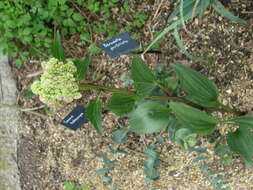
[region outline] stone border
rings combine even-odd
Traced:
[[[18,167],[17,162],[17,153],[18,139],[19,135],[18,132],[19,116],[17,110],[12,108],[0,107],[0,190],[21,190],[20,183],[20,179]],[[0,104],[4,104],[15,105],[16,103],[16,94],[17,90],[15,82],[12,75],[10,66],[8,62],[8,57],[0,54]]]

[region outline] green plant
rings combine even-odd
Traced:
[[[112,37],[118,34],[121,28],[127,28],[129,32],[142,25],[142,17],[136,18],[129,14],[130,19],[139,23],[137,25],[129,26],[125,26],[123,22],[118,22],[117,18],[123,16],[131,11],[134,12],[129,4],[124,1],[122,9],[114,14],[111,10],[117,8],[121,2],[117,0],[105,0],[101,1],[97,0],[88,0],[87,2],[80,0],[59,0],[39,1],[33,0],[29,1],[13,0],[4,0],[0,2],[0,45],[4,53],[15,58],[16,67],[20,67],[26,61],[29,56],[33,56],[40,58],[47,59],[49,54],[54,34],[57,29],[61,30],[61,34],[64,36],[66,41],[71,37],[75,37],[82,48],[87,47],[89,54],[97,54],[99,51],[94,42],[94,36],[107,36]],[[143,15],[140,13],[134,13],[136,14]],[[71,55],[67,55],[69,58]]]
[[[64,185],[65,190],[90,190],[89,186],[87,184],[79,185],[74,183],[68,182],[70,181],[66,181],[65,180]]]
[[[229,124],[241,126],[234,132],[230,132],[227,137],[229,147],[235,152],[239,154],[249,163],[253,154],[251,146],[253,142],[250,130],[252,127],[253,117],[249,116],[238,116],[232,119],[222,121],[218,120],[211,116],[210,112],[215,111],[228,112],[237,115],[241,113],[222,104],[218,100],[218,90],[214,83],[199,73],[179,64],[170,64],[177,75],[172,75],[169,77],[179,77],[178,87],[168,95],[157,96],[151,94],[158,88],[167,92],[169,91],[161,85],[161,81],[157,79],[153,71],[138,57],[134,57],[132,63],[132,79],[135,81],[133,85],[137,92],[131,90],[102,86],[91,84],[79,84],[79,91],[91,90],[106,91],[114,94],[108,101],[107,108],[117,115],[127,115],[130,119],[130,123],[129,130],[139,134],[148,134],[165,130],[169,123],[171,118],[176,118],[181,125],[181,128],[186,128],[195,133],[206,135],[213,132],[217,124]],[[100,134],[102,134],[101,114],[102,112],[102,103],[98,97],[91,102],[87,109],[87,116]],[[179,96],[183,90],[187,95],[185,96]],[[60,99],[64,100],[64,96]],[[41,79],[43,81],[43,74]]]
[[[159,179],[159,174],[156,169],[160,165],[160,161],[158,159],[160,154],[154,150],[156,146],[155,144],[151,144],[145,148],[144,153],[146,157],[146,159],[144,163],[144,172],[146,175],[145,181],[148,182],[152,182]]]
[[[72,85],[77,86],[80,93],[87,90],[102,91],[113,94],[105,104],[101,101],[99,95],[90,102],[86,110],[86,116],[99,134],[103,136],[102,113],[102,109],[107,109],[119,116],[123,116],[129,118],[129,126],[123,127],[119,130],[113,132],[113,138],[116,143],[120,144],[126,141],[128,133],[149,134],[168,131],[172,139],[185,148],[192,149],[197,142],[197,134],[202,135],[210,135],[214,132],[218,124],[225,124],[231,126],[226,137],[228,147],[231,151],[240,155],[244,160],[246,164],[252,165],[253,147],[253,135],[252,131],[253,125],[253,117],[248,115],[243,115],[240,111],[220,103],[218,99],[219,95],[218,89],[214,83],[202,74],[180,64],[170,64],[168,70],[158,69],[158,71],[150,69],[140,57],[134,56],[132,60],[131,70],[132,88],[117,88],[98,85],[90,83],[84,83],[79,80],[71,80]],[[155,147],[148,147],[145,152],[149,159],[145,163],[146,173],[149,179],[156,180],[158,176],[155,169],[158,165],[156,161],[160,154],[153,150]],[[65,80],[59,80],[56,87],[62,83],[63,88],[57,88],[57,96],[50,96],[53,102],[58,100],[58,96],[62,102],[69,99],[68,95],[72,89],[68,89],[64,88]],[[41,76],[41,83],[47,83],[54,82],[59,73],[57,68],[50,71],[51,77],[44,77],[45,73]],[[230,113],[232,119],[220,120],[213,117],[212,112]],[[55,42],[55,47],[54,54],[58,59],[62,59],[64,52],[59,42]],[[41,86],[40,92],[34,89],[34,93],[44,97],[44,91],[47,87]],[[64,68],[74,67],[72,62],[62,62]],[[45,68],[51,66],[51,62],[43,62]],[[84,77],[88,69],[84,69],[80,75]],[[61,72],[61,77],[70,76]],[[104,180],[109,180],[109,176],[105,175]],[[71,72],[71,77],[79,76]],[[112,164],[112,163],[105,159],[107,163]],[[59,37],[54,40],[59,41]],[[70,70],[66,68],[66,73]]]
[[[237,17],[227,10],[226,9],[219,0],[186,0],[188,1],[183,0],[179,0],[179,7],[175,8],[175,9],[170,15],[167,20],[170,25],[168,26],[158,35],[156,37],[146,49],[144,53],[148,51],[151,47],[155,45],[157,41],[167,34],[169,32],[173,31],[173,35],[175,39],[177,44],[182,51],[188,58],[193,59],[197,61],[203,61],[203,59],[197,58],[189,53],[178,33],[178,30],[182,28],[183,27],[186,31],[186,28],[185,23],[190,20],[197,16],[201,16],[204,11],[210,7],[212,7],[215,12],[226,18],[227,18],[233,22],[240,23],[240,24],[244,24],[248,23],[244,20]]]
[[[192,161],[198,163],[199,165],[198,169],[205,178],[210,184],[210,185],[214,187],[215,190],[229,190],[229,188],[223,186],[225,185],[231,183],[227,181],[225,181],[224,177],[222,177],[222,173],[224,173],[224,172],[216,170],[211,169],[211,165],[207,162],[210,160],[210,157],[205,155],[202,155],[207,153],[207,150],[205,149],[193,149],[189,151],[194,151],[199,155]]]
[[[138,28],[141,28],[144,24],[145,21],[148,17],[148,15],[141,13],[134,13],[133,16],[134,20],[133,25]]]

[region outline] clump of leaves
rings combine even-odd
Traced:
[[[179,0],[179,7],[175,8],[175,9],[170,15],[167,20],[170,24],[158,35],[156,37],[147,48],[145,51],[146,52],[160,39],[168,33],[173,31],[173,35],[175,39],[177,44],[182,51],[188,58],[193,59],[196,61],[203,61],[203,59],[197,58],[189,53],[186,46],[185,46],[183,41],[180,37],[178,31],[180,29],[183,27],[185,28],[185,23],[190,20],[198,16],[201,17],[203,12],[209,8],[211,7],[217,13],[223,17],[224,17],[234,22],[242,24],[246,24],[247,23],[244,19],[239,18],[225,8],[222,3],[218,0]]]
[[[48,0],[46,4],[44,1],[28,0],[30,1],[2,0],[0,3],[0,45],[4,53],[15,58],[16,66],[21,67],[23,63],[27,60],[30,55],[40,58],[47,59],[49,54],[55,29],[61,29],[61,34],[67,38],[75,36],[79,39],[79,46],[85,47],[90,54],[98,54],[100,51],[94,43],[93,36],[98,35],[113,37],[123,28],[129,32],[135,29],[142,27],[147,17],[144,13],[140,13],[134,10],[134,7],[127,2],[122,3],[122,7],[120,0],[89,0],[85,1],[79,0]],[[126,26],[118,21],[118,17],[124,17],[127,15],[134,23],[134,24]],[[131,12],[135,14],[128,14]],[[118,7],[121,7],[120,11]]]
[[[206,135],[213,133],[216,125],[225,123],[240,127],[235,131],[231,130],[227,136],[227,140],[229,148],[243,157],[247,163],[250,163],[253,155],[253,139],[251,130],[253,126],[253,117],[247,115],[243,116],[238,116],[228,120],[219,120],[213,117],[210,113],[214,111],[229,112],[235,115],[240,115],[239,111],[233,109],[221,104],[218,100],[219,93],[215,84],[203,75],[189,68],[179,64],[171,64],[171,67],[175,72],[174,76],[168,75],[167,78],[178,78],[179,80],[177,87],[174,91],[170,92],[171,95],[160,95],[162,96],[153,95],[156,88],[160,88],[164,90],[160,79],[157,78],[154,71],[149,68],[139,57],[134,57],[132,63],[131,76],[134,82],[133,86],[137,92],[131,90],[93,86],[89,85],[90,89],[98,89],[108,91],[112,93],[111,97],[108,101],[107,106],[114,114],[121,116],[125,116],[129,118],[129,130],[138,134],[149,134],[162,131],[165,131],[173,118],[180,124],[174,131],[175,139],[181,143],[185,147],[193,147],[196,143],[195,138],[197,134]],[[81,89],[87,89],[87,84],[80,84]],[[102,117],[94,112],[93,118]],[[102,124],[99,126],[102,128]]]
[[[158,159],[160,154],[154,150],[156,145],[155,144],[151,144],[145,148],[144,153],[146,155],[146,159],[144,163],[144,173],[145,173],[147,177],[145,179],[146,182],[152,182],[159,179],[159,174],[156,169],[160,165],[160,161]]]
[[[116,165],[114,161],[112,161],[108,158],[106,156],[102,155],[103,156],[100,156],[103,162],[103,168],[100,169],[96,171],[95,175],[100,175],[101,177],[101,181],[105,184],[110,185],[112,183],[112,179],[109,175],[109,172],[113,170]]]

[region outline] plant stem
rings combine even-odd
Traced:
[[[234,114],[239,116],[244,114],[243,113],[243,112],[238,111],[240,110],[233,109],[226,105],[222,104],[220,104],[220,109],[217,111],[221,111]]]
[[[229,113],[231,113],[235,115],[241,115],[243,114],[239,111],[231,108],[225,105],[222,104],[221,103],[219,108],[205,108],[190,101],[180,97],[174,96],[148,96],[148,97],[144,99],[153,100],[171,100],[187,104],[198,109],[209,111],[219,111]],[[136,95],[136,91],[130,90],[123,88],[117,88],[99,85],[92,84],[86,83],[88,84],[81,84],[79,85],[79,89],[80,91],[91,90],[106,91],[112,93],[117,93],[129,95]]]
[[[136,92],[134,91],[129,90],[122,88],[117,88],[105,86],[100,85],[88,84],[80,84],[79,87],[80,91],[91,90],[102,90],[113,93],[117,93],[131,95],[136,95]],[[180,97],[170,96],[150,96],[145,99],[154,100],[172,100],[184,103],[190,105],[199,109],[202,109],[202,107],[189,101],[185,99]]]

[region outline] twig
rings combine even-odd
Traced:
[[[242,11],[242,14],[253,14],[253,11]]]
[[[237,115],[242,115],[243,113],[238,110],[230,108],[229,106],[226,106],[222,104],[220,104],[218,108],[207,108],[203,107],[184,98],[176,96],[154,96],[152,95],[147,97],[144,99],[151,100],[156,100],[175,101],[180,102],[196,108],[199,109],[209,111],[217,111],[231,113]],[[79,85],[79,91],[92,90],[104,91],[112,93],[116,93],[130,95],[135,96],[136,94],[137,96],[136,91],[130,90],[123,88],[117,88],[106,86],[97,85],[93,84],[87,84],[83,83]]]
[[[44,72],[42,71],[37,71],[39,72],[32,73],[27,75],[26,78],[30,78],[35,77],[42,74]]]
[[[158,6],[152,20],[156,20],[155,19],[157,16],[160,10],[164,0],[161,0],[161,1]]]
[[[37,110],[42,108],[41,106],[36,108],[22,108],[16,105],[2,104],[0,104],[0,108],[8,108],[15,109],[22,112],[27,112],[38,116],[44,119],[48,119],[48,118],[47,116],[34,111],[32,110]]]
[[[28,111],[32,111],[41,109],[45,107],[45,105],[43,105],[38,107],[32,108],[20,108],[20,110],[25,112]]]

